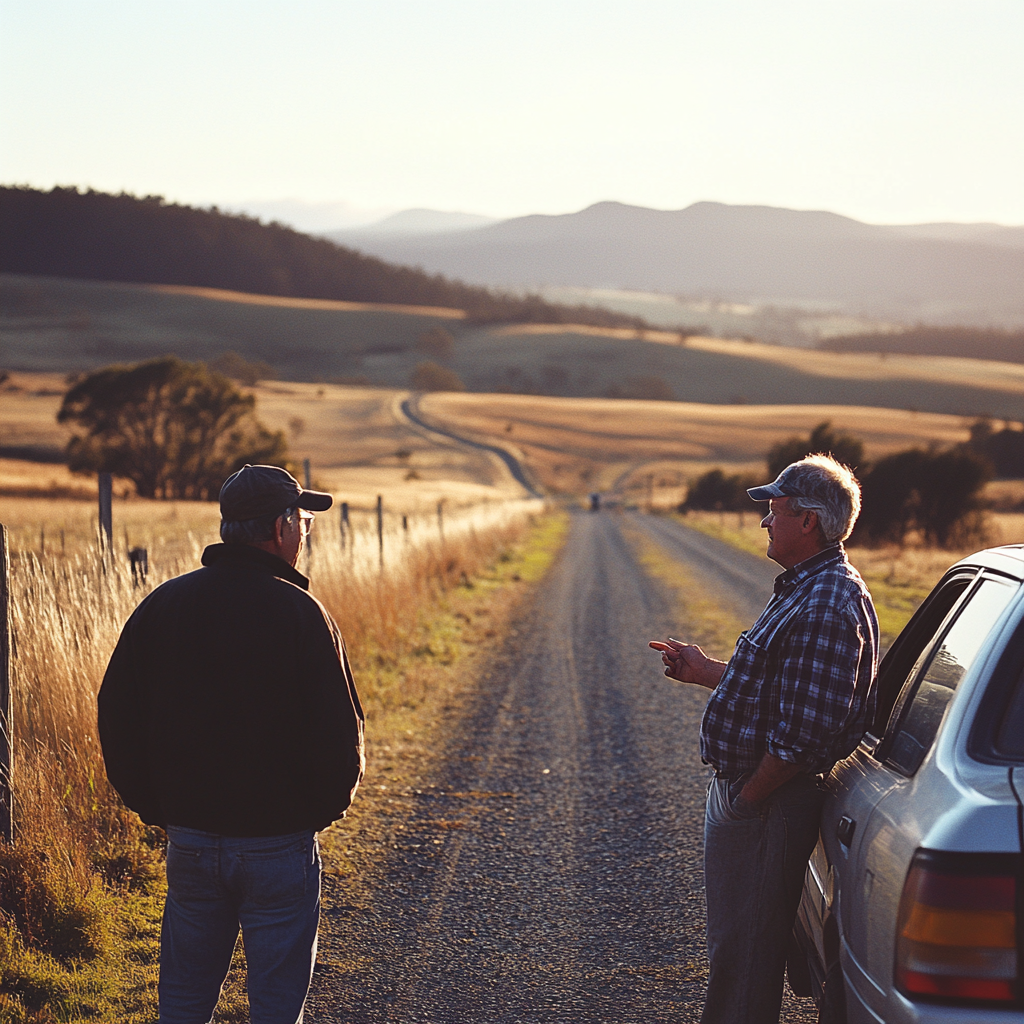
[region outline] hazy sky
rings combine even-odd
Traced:
[[[163,195],[182,202],[236,206],[261,198],[346,203],[360,210],[421,206],[505,216],[573,211],[605,198],[667,209],[707,200],[833,210],[876,223],[972,219],[1024,224],[1024,0],[363,0],[0,0],[0,181],[46,187],[59,183]]]

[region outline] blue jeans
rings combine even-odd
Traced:
[[[701,1024],[778,1024],[788,947],[808,861],[817,841],[821,809],[825,794],[814,777],[799,775],[782,785],[748,817],[733,809],[729,781],[715,777],[709,784],[705,824],[704,862],[707,916],[707,943],[711,970]]]
[[[168,890],[162,925],[159,994],[159,1024],[209,1024],[228,970],[240,927],[247,961],[247,981],[251,1024],[299,1024],[315,961],[320,907],[320,860],[317,839],[312,831],[272,837],[227,837],[169,825],[167,859]]]

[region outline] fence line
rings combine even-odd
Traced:
[[[7,529],[0,523],[0,836],[9,843],[13,837],[13,732],[14,726],[11,678],[10,569]]]

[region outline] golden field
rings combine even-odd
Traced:
[[[805,435],[818,423],[829,419],[835,427],[863,439],[868,459],[876,459],[911,446],[947,445],[967,440],[971,419],[956,416],[859,406],[802,405],[772,406],[720,405],[603,399],[565,399],[531,396],[438,393],[424,396],[419,407],[427,421],[442,423],[476,438],[508,444],[518,451],[548,488],[554,491],[620,490],[648,474],[656,474],[657,505],[678,504],[685,481],[717,465],[731,471],[763,472],[765,455],[770,445],[794,435]]]

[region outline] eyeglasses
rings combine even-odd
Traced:
[[[315,519],[314,515],[301,509],[291,509],[284,514],[287,521],[292,522],[296,513],[298,513],[298,518],[297,522],[303,538],[307,537],[312,529]]]

